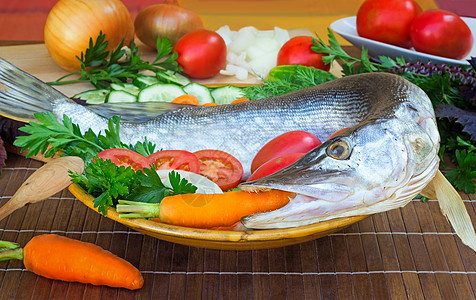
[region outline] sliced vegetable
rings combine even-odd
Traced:
[[[186,93],[190,95],[194,95],[198,100],[201,105],[208,103],[214,102],[214,100],[211,94],[211,92],[209,88],[201,84],[194,82],[187,84],[183,89]]]
[[[112,90],[108,95],[106,98],[106,102],[111,103],[120,103],[133,102],[137,102],[137,97],[134,95],[124,90]]]
[[[215,103],[220,104],[229,104],[234,100],[244,97],[245,95],[242,89],[238,87],[230,85],[226,85],[212,90],[211,94],[213,98]]]
[[[311,150],[321,144],[321,140],[311,133],[299,130],[297,131],[292,131],[284,133],[269,141],[258,151],[253,160],[251,166],[251,172],[254,173],[258,167],[270,160],[291,153],[305,153]]]
[[[106,160],[111,160],[115,165],[120,166],[130,167],[136,171],[145,168],[150,167],[151,163],[147,158],[136,152],[128,149],[113,148],[115,149],[107,149],[102,151],[98,153],[97,157]]]
[[[183,104],[196,105],[200,105],[199,101],[198,100],[195,96],[186,94],[184,95],[179,96],[170,102],[174,103]]]
[[[349,127],[345,127],[347,128],[343,128],[339,130],[338,130],[332,134],[331,135],[328,139],[330,139],[349,129]]]
[[[97,104],[101,104],[106,102],[106,98],[110,91],[106,89],[99,89],[95,90],[90,90],[79,93],[73,96],[73,98],[84,100],[85,100],[87,104],[91,104],[92,105]]]
[[[306,153],[290,153],[284,155],[277,158],[272,159],[258,167],[251,175],[246,181],[252,181],[271,174],[288,166],[296,161]]]
[[[113,90],[120,91],[124,91],[133,95],[137,96],[140,91],[140,88],[135,85],[131,83],[112,83],[111,82],[110,87]]]
[[[138,102],[147,102],[151,101],[158,102],[170,102],[177,97],[186,94],[180,86],[173,84],[169,84],[157,83],[145,88],[139,93],[138,98]]]
[[[151,76],[147,76],[143,75],[145,76],[139,76],[133,79],[133,85],[137,86],[139,89],[143,89],[154,84],[159,83],[159,81],[157,77]]]
[[[154,166],[156,170],[182,170],[196,173],[200,173],[200,164],[197,156],[190,152],[183,150],[163,150],[154,153],[146,157]]]
[[[219,186],[214,182],[204,176],[198,174],[194,172],[190,172],[182,170],[174,170],[179,174],[181,179],[185,179],[186,180],[198,189],[194,193],[209,194],[218,194],[223,192]],[[157,173],[165,186],[172,188],[172,185],[169,178],[169,173],[173,170],[157,170]]]
[[[249,99],[245,97],[241,97],[241,98],[236,99],[231,102],[231,104],[242,103],[240,102],[245,102],[249,101]]]
[[[243,217],[251,214],[279,209],[288,203],[292,193],[276,190],[272,190],[267,192],[255,192],[233,191],[221,194],[185,194],[166,197],[159,204],[142,203],[120,200],[116,208],[122,218],[135,218],[139,217],[148,218],[158,218],[164,223],[181,226],[197,228],[212,228],[233,225]],[[131,216],[126,213],[132,212]]]
[[[217,150],[201,150],[193,153],[198,157],[200,164],[200,174],[208,178],[218,184],[223,191],[235,188],[241,181],[243,174],[243,168],[240,162],[232,155],[223,151]]]
[[[106,250],[94,244],[77,240],[54,234],[46,234],[33,237],[22,250],[16,243],[2,242],[4,244],[10,243],[9,249],[0,252],[0,260],[16,259],[22,260],[27,270],[41,276],[51,279],[97,285],[104,285],[119,288],[126,288],[132,290],[140,289],[143,286],[144,280],[139,270],[130,263]]]
[[[177,72],[176,72],[169,70],[164,70],[166,71],[157,73],[157,76],[158,80],[167,83],[171,83],[176,84],[181,86],[185,86],[191,82],[189,78]]]

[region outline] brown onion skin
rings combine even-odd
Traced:
[[[199,15],[192,11],[174,4],[163,3],[149,6],[140,11],[136,17],[134,22],[135,32],[139,40],[151,48],[156,49],[157,36],[166,37],[171,41],[173,45],[185,34],[193,30],[204,28],[203,23]]]
[[[81,55],[89,46],[89,41],[91,37],[94,43],[101,30],[105,35],[108,45],[107,49],[111,50],[116,48],[123,39],[125,45],[130,45],[134,37],[134,26],[129,12],[125,5],[119,0],[59,0],[49,13],[46,22],[44,30],[44,39],[46,47],[51,57],[59,66],[68,71],[75,71],[80,70],[80,64],[76,57]]]

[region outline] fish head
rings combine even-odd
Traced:
[[[277,189],[291,192],[297,195],[283,210],[277,212],[285,214],[278,218],[279,222],[285,224],[287,219],[298,217],[304,222],[296,225],[308,224],[320,219],[336,217],[353,210],[361,212],[382,202],[390,200],[401,206],[398,201],[408,201],[399,196],[410,193],[406,188],[413,177],[427,169],[437,157],[437,151],[433,142],[425,131],[416,123],[402,121],[395,118],[391,119],[365,121],[330,139],[307,153],[294,163],[270,175],[240,185],[241,190],[254,191],[270,189]],[[419,192],[413,187],[411,198]],[[272,216],[273,212],[258,214]],[[281,224],[273,224],[277,227],[288,227]],[[297,209],[292,211],[293,206]]]

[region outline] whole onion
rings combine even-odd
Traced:
[[[88,48],[90,37],[95,41],[101,30],[104,34],[108,43],[108,50],[115,49],[123,39],[125,45],[130,45],[134,37],[134,26],[129,11],[120,0],[59,0],[49,13],[46,22],[44,30],[44,39],[46,47],[50,55],[55,62],[64,69],[70,71],[76,71],[80,69],[80,63],[76,56],[78,56]]]
[[[204,28],[203,23],[199,15],[193,11],[179,6],[175,0],[167,0],[166,3],[153,5],[147,7],[140,11],[136,17],[134,22],[135,32],[139,40],[150,47],[156,50],[157,37],[166,37],[174,44],[185,34],[193,30]]]

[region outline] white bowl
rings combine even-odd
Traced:
[[[337,20],[330,25],[330,28],[355,46],[361,49],[363,45],[368,51],[370,56],[376,58],[379,56],[387,56],[393,58],[403,57],[407,61],[415,62],[419,60],[423,62],[430,62],[437,64],[466,65],[470,65],[467,59],[471,59],[471,56],[476,57],[476,38],[472,49],[468,56],[464,59],[458,60],[427,54],[410,49],[408,49],[361,37],[358,35],[356,27],[356,16],[353,16]],[[472,31],[474,36],[476,32],[476,19],[473,18],[461,17],[468,25]]]

